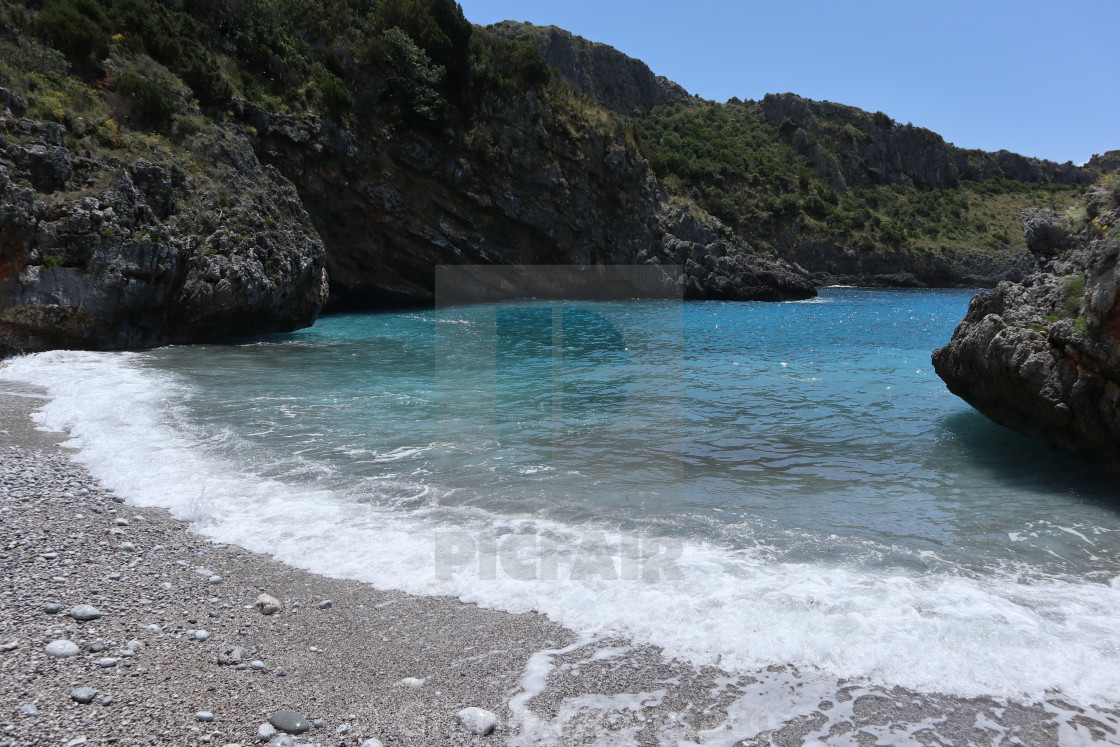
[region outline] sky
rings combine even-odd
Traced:
[[[851,105],[933,130],[960,147],[1010,151],[1055,161],[1081,163],[1094,154],[1120,148],[1120,0],[936,0],[769,0],[694,0],[690,3],[625,0],[459,0],[467,19],[481,26],[507,19],[560,27],[591,40],[609,44],[698,95],[721,102],[732,98],[759,99],[767,93],[792,92],[806,97]]]

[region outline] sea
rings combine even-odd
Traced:
[[[42,427],[67,432],[75,458],[131,504],[165,507],[202,535],[268,554],[314,572],[422,595],[449,595],[490,609],[538,612],[581,633],[608,634],[663,648],[667,656],[735,671],[781,665],[925,692],[1035,699],[1055,696],[1111,708],[1120,703],[1120,483],[1099,468],[994,424],[948,391],[931,367],[930,351],[948,342],[975,291],[837,288],[806,301],[781,303],[529,301],[395,312],[327,315],[307,330],[201,346],[173,346],[141,352],[56,351],[15,358],[0,366],[0,379],[36,384],[50,396],[36,417]]]

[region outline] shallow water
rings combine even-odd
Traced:
[[[576,629],[618,632],[663,646],[670,654],[732,668],[789,663],[847,677],[950,693],[1039,696],[1048,689],[1104,705],[1115,703],[1120,687],[1120,506],[1116,481],[1096,468],[990,423],[943,387],[928,359],[963,317],[972,291],[825,289],[817,300],[795,303],[527,303],[323,318],[313,329],[225,346],[175,347],[142,353],[56,352],[21,358],[0,370],[0,377],[36,382],[55,398],[40,417],[47,426],[67,429],[93,473],[133,502],[166,506],[205,532],[311,569],[419,593],[445,593],[508,611],[536,609]]]

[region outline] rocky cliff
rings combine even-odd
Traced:
[[[766,95],[761,101],[744,104],[756,108],[764,119],[838,190],[875,184],[890,184],[911,187],[944,189],[956,186],[963,180],[979,182],[998,177],[1029,183],[1087,184],[1092,181],[1092,172],[1069,163],[1062,164],[1027,157],[1004,150],[993,153],[957,148],[929,129],[894,122],[889,116],[831,102],[806,99],[791,93]]]
[[[21,118],[27,104],[18,96],[0,88],[4,110],[0,118],[0,355],[53,348],[115,349],[207,340],[222,336],[294,329],[312,324],[326,298],[325,250],[291,184],[273,168],[260,165],[247,138],[215,125],[198,133],[188,145],[191,163],[172,157],[120,159],[65,147],[63,125]]]
[[[778,300],[812,297],[816,289],[803,271],[773,257],[762,256],[720,222],[686,201],[673,200],[665,193],[620,121],[612,123],[573,99],[559,107],[530,91],[514,96],[486,96],[479,105],[486,115],[477,119],[470,143],[457,143],[411,131],[397,131],[379,139],[361,137],[315,115],[274,115],[241,101],[233,108],[245,126],[255,131],[258,155],[293,181],[326,244],[332,308],[433,304],[435,268],[440,265],[495,264],[677,264],[684,268],[682,293],[687,299]]]
[[[1023,213],[1023,225],[1028,245],[1038,261],[1037,272],[1020,283],[1001,283],[994,291],[976,296],[949,344],[933,352],[933,366],[951,390],[996,422],[1042,440],[1051,447],[1066,450],[1102,463],[1110,470],[1120,475],[1120,214],[1120,174],[1110,174],[1089,189],[1084,210],[1065,215],[1041,208]]]
[[[678,84],[655,74],[644,62],[630,57],[610,46],[588,40],[554,26],[543,27],[517,21],[504,21],[488,28],[502,37],[525,41],[537,49],[546,63],[557,71],[597,103],[623,116],[629,116],[671,102],[689,103],[697,99]]]

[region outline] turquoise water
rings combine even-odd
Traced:
[[[172,347],[139,354],[54,353],[20,359],[1,374],[45,384],[55,398],[43,422],[69,431],[94,473],[137,503],[165,505],[216,538],[269,552],[314,570],[421,593],[445,593],[506,610],[537,609],[575,628],[616,630],[693,659],[742,667],[791,662],[912,687],[968,694],[1062,692],[1106,703],[1120,690],[1120,514],[1115,480],[1094,467],[994,425],[948,392],[932,370],[929,352],[948,341],[973,292],[831,288],[812,301],[792,303],[527,303],[323,318],[309,330],[226,346]],[[627,573],[627,552],[653,537],[675,563],[654,579]],[[524,538],[510,558],[485,559],[510,536]],[[573,572],[593,546],[596,574]],[[449,567],[440,565],[448,537],[457,538]]]

